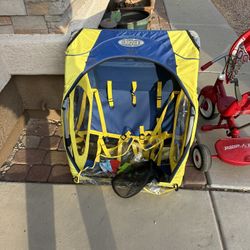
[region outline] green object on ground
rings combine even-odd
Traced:
[[[129,166],[130,168],[130,164],[126,162],[127,163],[125,163],[121,166],[117,172],[117,174],[121,173],[128,169]]]

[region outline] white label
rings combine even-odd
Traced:
[[[227,150],[232,150],[240,148],[245,149],[246,148],[250,148],[250,143],[245,143],[247,144],[242,143],[244,144],[234,144],[226,146],[224,148],[225,152]]]
[[[139,47],[143,45],[144,45],[144,41],[139,39],[121,39],[123,40],[119,40],[118,42],[121,46],[128,47]]]

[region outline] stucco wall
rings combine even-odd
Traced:
[[[68,42],[72,34],[79,29],[84,27],[93,28],[97,28],[107,7],[109,0],[45,0],[0,0],[0,117],[0,167],[11,151],[21,130],[27,121],[27,117],[23,114],[25,109],[29,110],[60,109],[64,82],[64,53]],[[38,33],[59,32],[52,30],[59,27],[66,27],[67,29],[61,31],[66,34],[26,34],[29,33]],[[23,33],[21,34],[1,34],[2,33]]]
[[[97,28],[107,7],[109,0],[100,0],[96,1],[90,0],[84,0],[84,4],[83,4],[77,8],[72,8],[72,14],[74,18],[70,22],[69,31],[65,34],[37,34],[33,35],[23,34],[18,35],[14,34],[0,34],[0,91],[6,86],[11,75],[64,75],[64,55],[65,49],[72,33],[83,27],[92,28]]]
[[[0,123],[0,149],[3,145],[2,141],[5,141],[13,127],[17,121],[18,118],[22,115],[23,111],[23,107],[21,98],[19,94],[13,81],[10,81],[9,83],[4,90],[0,94],[0,118],[1,116]]]
[[[10,33],[21,34],[34,34],[41,33],[39,34],[54,33],[66,33],[68,29],[70,21],[74,19],[79,14],[83,14],[82,10],[88,11],[90,4],[95,4],[97,9],[99,4],[105,3],[105,0],[92,1],[86,0],[0,0],[0,34]]]
[[[23,108],[27,110],[46,110],[50,109],[56,110],[60,110],[64,86],[64,77],[61,75],[38,75],[34,76],[14,76],[13,78],[15,85],[22,100]]]
[[[6,64],[0,54],[0,92],[9,81],[11,77],[11,76],[8,69]]]
[[[14,82],[11,80],[8,84],[3,90],[0,94],[0,118],[1,116],[0,123],[0,165],[6,155],[2,152],[3,147],[11,134],[13,130],[18,122],[19,118],[23,115],[24,108],[23,110],[22,100],[18,92]],[[7,147],[11,149],[12,145],[11,141],[8,141],[8,143]]]

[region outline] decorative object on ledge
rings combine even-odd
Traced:
[[[99,0],[97,1],[87,0],[18,0],[5,1],[0,0],[0,34],[46,34],[51,33],[64,34],[71,29],[70,27],[72,23],[80,23],[81,27],[97,28],[109,2],[109,0]],[[84,25],[81,23],[84,22]]]
[[[127,10],[142,10],[147,11],[151,14],[155,7],[155,0],[111,0],[107,9],[109,11],[118,10],[116,9]]]
[[[116,28],[129,29],[147,29],[151,14],[154,8],[155,0],[114,0],[110,2],[107,11],[101,23],[100,22],[100,27],[106,29]]]

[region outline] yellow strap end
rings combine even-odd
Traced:
[[[132,102],[133,106],[136,106],[137,99],[136,98],[135,92],[137,88],[137,82],[136,81],[132,81],[132,91],[131,89]]]
[[[112,82],[113,81],[109,80],[107,82],[107,94],[109,106],[112,108],[114,107],[114,103],[112,89]]]
[[[162,105],[162,81],[158,81],[157,84],[157,102],[156,100],[157,104],[156,102],[157,109],[160,109]]]

